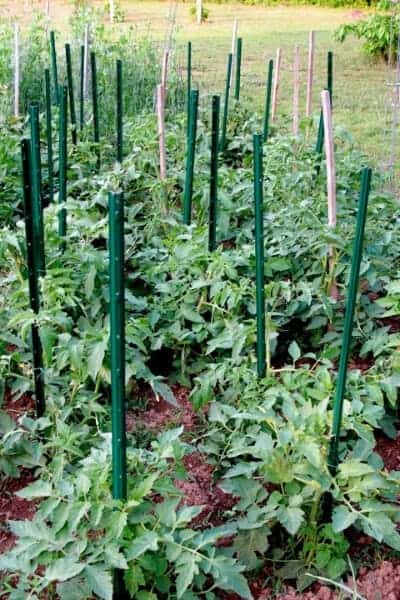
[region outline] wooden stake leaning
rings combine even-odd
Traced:
[[[254,156],[253,157],[254,183],[255,221],[255,247],[256,269],[256,308],[257,330],[257,373],[259,378],[264,378],[266,373],[266,351],[265,328],[265,301],[264,278],[264,235],[263,212],[263,144],[262,135],[258,134],[253,137]]]
[[[313,91],[314,69],[315,47],[315,32],[310,30],[309,39],[308,57],[307,76],[307,85],[306,108],[306,117],[310,118],[312,114],[312,99]]]
[[[350,276],[347,295],[345,317],[340,358],[335,396],[333,410],[333,421],[331,438],[328,457],[328,465],[332,474],[335,475],[339,462],[339,445],[341,429],[343,409],[343,404],[346,391],[347,370],[349,357],[358,287],[364,235],[371,179],[371,169],[365,168],[362,173],[361,191],[358,206],[355,237],[353,245],[353,249]]]
[[[21,151],[23,182],[23,191],[25,222],[25,230],[27,250],[27,258],[30,306],[33,312],[37,315],[40,309],[40,301],[38,275],[38,264],[40,261],[40,248],[34,232],[31,190],[31,148],[29,139],[23,139],[21,143]],[[42,348],[39,331],[37,323],[34,323],[31,328],[33,368],[33,373],[36,407],[36,413],[38,418],[42,417],[45,411],[44,373]]]
[[[293,115],[292,132],[294,136],[298,135],[299,131],[299,107],[300,85],[300,49],[298,45],[295,45],[294,50],[293,73]]]
[[[271,120],[273,124],[276,120],[278,100],[279,87],[280,81],[280,76],[282,55],[280,47],[278,48],[276,53],[275,68],[275,73],[273,85],[272,100]]]
[[[20,52],[19,29],[19,25],[15,23],[14,30],[14,115],[17,119],[19,116],[20,94]]]
[[[166,47],[163,53],[162,68],[161,79],[161,83],[164,89],[164,101],[166,100],[168,73],[169,51]]]
[[[164,103],[164,88],[162,84],[157,85],[157,121],[158,125],[159,147],[159,157],[160,179],[162,180],[166,179],[167,174],[166,159],[165,136],[165,126]]]

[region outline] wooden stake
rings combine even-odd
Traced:
[[[298,45],[295,45],[294,50],[293,75],[293,122],[292,129],[293,135],[298,135],[299,131],[299,105],[300,83],[300,49]]]
[[[315,32],[310,30],[309,39],[308,59],[307,78],[307,86],[306,109],[306,115],[309,119],[312,114],[312,95],[313,89],[314,67],[315,45]]]
[[[203,5],[203,4],[202,0],[196,0],[196,21],[198,25],[201,25],[202,21]]]
[[[19,35],[19,25],[15,23],[14,34],[14,115],[17,119],[19,116],[19,107],[20,101],[19,96],[20,74],[20,70]]]
[[[231,80],[230,84],[232,87],[235,68],[235,60],[237,44],[238,28],[238,21],[236,17],[233,22],[232,37],[231,51],[232,55],[232,65]]]
[[[166,98],[167,87],[168,73],[169,48],[165,48],[164,50],[162,64],[161,85],[163,86],[164,96],[164,102]]]
[[[325,149],[327,169],[327,183],[328,205],[328,222],[329,226],[334,227],[336,226],[336,176],[334,152],[333,130],[330,94],[328,90],[321,91],[322,109],[323,113],[325,137]]]
[[[163,180],[167,177],[166,170],[166,160],[165,137],[165,129],[164,108],[164,104],[165,100],[164,95],[164,88],[162,84],[157,85],[157,115],[158,125],[159,145],[160,167],[160,179]]]
[[[279,87],[280,78],[281,60],[281,50],[279,47],[276,52],[275,71],[273,87],[272,103],[271,118],[271,122],[275,122],[276,118]]]

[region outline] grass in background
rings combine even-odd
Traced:
[[[385,63],[374,63],[361,53],[359,42],[351,38],[342,45],[333,41],[332,33],[341,23],[361,17],[367,11],[303,6],[287,7],[252,7],[239,4],[206,4],[210,11],[209,20],[204,24],[197,27],[189,13],[190,3],[178,3],[176,14],[176,41],[181,63],[184,68],[187,41],[191,40],[193,44],[193,74],[195,82],[202,94],[223,93],[227,54],[231,46],[232,23],[235,16],[239,21],[239,35],[243,37],[242,97],[252,100],[257,111],[263,107],[267,60],[275,55],[276,47],[281,46],[283,53],[283,58],[279,113],[283,118],[290,119],[292,91],[292,76],[291,69],[294,43],[301,45],[302,69],[302,87],[301,110],[304,115],[308,33],[310,29],[316,30],[316,52],[314,102],[314,111],[317,116],[319,109],[319,92],[326,84],[326,53],[333,49],[335,56],[334,103],[336,125],[343,125],[355,139],[358,146],[370,156],[373,164],[385,164],[389,163],[392,140],[390,107],[386,96],[389,89],[385,82],[394,79],[394,73],[389,73]],[[168,2],[133,2],[129,0],[122,0],[120,4],[125,16],[125,23],[115,25],[118,32],[132,24],[141,32],[163,40],[171,26],[170,17],[172,4]],[[20,1],[17,6],[8,0],[0,0],[0,15],[10,18],[20,17],[25,20],[30,18],[32,6],[38,7],[38,2]],[[67,19],[72,13],[73,7],[70,1],[51,0],[52,21],[55,27],[64,28]],[[105,1],[90,3],[103,10]]]

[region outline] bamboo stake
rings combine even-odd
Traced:
[[[281,49],[278,47],[276,54],[275,69],[275,73],[273,87],[272,101],[271,120],[274,123],[276,120],[277,110],[278,98],[280,79],[281,63],[282,57]]]
[[[157,117],[158,125],[159,147],[159,156],[160,178],[162,180],[166,179],[167,174],[166,161],[165,136],[164,101],[164,88],[162,84],[157,85]]]
[[[196,19],[197,25],[201,25],[202,21],[203,11],[203,1],[201,0],[196,0]]]
[[[325,149],[327,170],[327,184],[328,206],[328,223],[330,227],[336,227],[336,176],[334,150],[332,115],[330,96],[329,91],[325,90],[321,92],[322,109],[324,124]]]
[[[163,87],[164,96],[164,100],[165,102],[167,89],[168,71],[169,52],[168,48],[164,49],[162,64],[161,84]]]
[[[264,378],[266,373],[266,351],[265,328],[265,316],[264,261],[264,236],[263,213],[263,157],[262,146],[263,142],[262,135],[258,134],[253,136],[254,156],[253,160],[254,178],[255,225],[255,246],[256,268],[256,298],[257,332],[257,373],[259,378]]]
[[[189,134],[187,143],[186,166],[186,172],[185,177],[183,222],[187,225],[191,224],[192,205],[193,185],[193,180],[195,157],[195,155],[198,109],[198,102],[199,92],[196,90],[192,90],[191,93],[190,112],[189,117]]]
[[[15,23],[14,32],[14,115],[17,119],[19,116],[20,94],[20,52],[19,29],[19,25]]]
[[[24,211],[25,217],[25,230],[27,250],[28,281],[29,285],[30,306],[33,312],[37,315],[40,309],[40,301],[38,277],[38,267],[40,251],[38,244],[38,239],[35,237],[33,223],[31,188],[31,145],[29,139],[23,139],[21,143],[21,156],[22,162],[23,184]],[[32,350],[34,383],[36,406],[36,413],[38,418],[43,416],[45,409],[44,376],[42,347],[37,323],[34,323],[31,328]]]
[[[210,252],[214,251],[217,245],[217,212],[218,190],[218,161],[219,139],[219,126],[220,104],[220,96],[212,96],[212,112],[211,135],[211,149],[210,172],[210,188],[209,211],[209,240],[208,247]]]
[[[292,131],[294,136],[298,135],[299,131],[299,106],[300,84],[300,49],[298,45],[295,45],[294,50],[293,75],[293,118]]]
[[[339,463],[339,445],[341,429],[343,409],[343,404],[346,391],[347,370],[349,357],[358,287],[364,235],[371,179],[371,169],[364,168],[362,174],[362,182],[357,214],[356,229],[353,245],[352,259],[346,306],[344,325],[338,374],[333,410],[333,423],[328,458],[328,465],[330,470],[333,475],[335,474]]]
[[[306,110],[306,115],[309,119],[312,114],[312,97],[313,91],[314,69],[315,47],[315,32],[310,30],[309,39],[308,59],[307,76],[307,87]]]

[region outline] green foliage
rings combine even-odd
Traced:
[[[390,13],[381,13],[377,12],[362,20],[340,26],[335,33],[335,37],[338,41],[342,42],[352,34],[363,41],[362,49],[366,54],[375,58],[383,58],[387,61],[396,57],[397,49],[397,41],[400,31],[400,26],[399,15]]]

